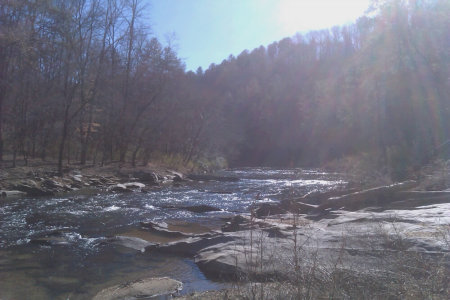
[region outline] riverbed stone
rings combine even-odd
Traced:
[[[0,190],[0,193],[1,197],[5,198],[10,197],[22,197],[26,195],[26,193],[21,191],[15,190]]]
[[[213,206],[207,205],[196,205],[192,206],[184,206],[179,208],[182,209],[192,212],[199,213],[211,212],[216,211],[220,211],[222,210],[218,208]]]
[[[163,222],[158,223],[149,221],[151,222],[142,222],[140,223],[141,227],[147,231],[151,232],[163,237],[170,238],[185,238],[190,236],[191,235],[187,234],[177,231],[173,231],[168,229],[168,224],[167,224]]]
[[[108,191],[119,193],[123,193],[132,192],[132,190],[128,188],[123,184],[116,184],[109,187],[108,186]]]
[[[115,236],[106,239],[106,242],[113,244],[118,245],[136,250],[141,252],[145,252],[147,250],[145,249],[150,249],[157,246],[157,244],[156,243],[152,243],[142,239],[136,237],[124,236]]]
[[[168,254],[168,253],[182,256],[187,257],[192,257],[199,253],[201,250],[211,246],[236,240],[234,236],[216,233],[211,234],[207,234],[199,235],[192,237],[187,238],[182,240],[169,243],[161,245],[153,250],[160,252]]]
[[[159,278],[146,278],[113,286],[100,291],[92,300],[102,300],[137,299],[154,299],[157,297],[168,297],[177,293],[182,289],[182,282],[166,277]]]
[[[131,189],[141,189],[145,188],[146,185],[142,183],[138,182],[128,182],[123,184],[126,188]]]

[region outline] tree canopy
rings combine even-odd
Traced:
[[[225,59],[220,65],[212,65],[206,70],[187,72],[173,48],[163,45],[150,34],[141,18],[142,2],[137,0],[91,0],[45,1],[15,0],[0,3],[0,158],[4,154],[21,155],[25,160],[29,157],[58,157],[62,169],[63,159],[84,163],[88,160],[103,163],[117,160],[144,163],[163,156],[177,156],[183,163],[208,158],[225,157],[231,165],[301,166],[317,165],[349,155],[368,153],[378,159],[380,164],[392,166],[401,173],[405,167],[425,163],[450,137],[450,2],[443,0],[407,0],[372,1],[372,9],[352,24],[290,37]]]

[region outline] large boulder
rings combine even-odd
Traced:
[[[138,171],[134,171],[132,174],[133,177],[140,181],[150,185],[158,185],[160,182],[160,178],[158,178],[158,175],[151,171],[146,171],[140,170]]]
[[[99,292],[92,300],[96,300],[143,299],[166,299],[179,292],[182,288],[182,283],[167,277],[160,278],[147,278],[110,287]]]
[[[171,172],[173,182],[178,183],[185,181],[183,174],[178,172],[173,171],[169,171],[170,174]]]

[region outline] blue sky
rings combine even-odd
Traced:
[[[195,70],[200,66],[204,69],[208,68],[211,63],[219,64],[231,54],[236,56],[246,49],[251,50],[261,45],[265,46],[286,37],[292,36],[297,32],[305,32],[310,30],[326,28],[351,22],[364,13],[368,6],[369,0],[314,0],[310,1],[302,0],[148,0],[149,4],[145,15],[149,20],[154,35],[164,43],[170,40],[175,47],[179,56],[186,63],[186,70]]]

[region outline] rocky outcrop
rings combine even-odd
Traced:
[[[402,191],[397,194],[396,201],[389,204],[387,208],[393,209],[397,209],[422,206],[433,204],[447,203],[450,202],[450,191]]]
[[[318,210],[324,210],[330,208],[336,209],[340,208],[344,208],[347,210],[357,210],[365,207],[374,206],[381,206],[396,200],[398,192],[408,190],[418,185],[416,181],[406,181],[406,182],[398,183],[387,186],[383,186],[356,192],[341,196],[328,198],[325,202],[318,206]]]
[[[306,214],[317,209],[318,205],[316,205],[305,203],[298,201],[282,201],[280,205],[288,211],[293,213],[302,214]]]
[[[227,242],[216,244],[201,250],[195,257],[195,261],[199,268],[207,277],[215,280],[238,281],[254,280],[259,282],[266,281],[274,281],[287,279],[285,266],[278,265],[274,259],[281,261],[279,256],[273,256],[272,251],[266,254],[258,252],[258,244],[251,245],[245,236],[241,235],[231,242]],[[265,250],[269,250],[267,245],[263,245]],[[283,242],[290,242],[286,238]],[[284,255],[288,254],[284,251]]]
[[[92,300],[102,300],[137,299],[166,299],[179,292],[182,288],[182,283],[167,277],[160,278],[147,278],[110,287],[99,292]]]
[[[15,191],[16,190],[26,193],[26,195],[30,197],[51,196],[55,195],[55,192],[51,189],[44,187],[46,186],[41,186],[36,182],[32,180],[27,180],[18,183],[13,187]]]
[[[161,245],[155,249],[148,249],[153,250],[163,253],[168,253],[182,256],[187,257],[192,257],[196,255],[199,251],[206,248],[210,246],[228,242],[235,240],[234,236],[217,233],[210,234],[199,235],[187,238],[182,240]]]
[[[224,233],[231,241],[222,241],[217,238],[217,243],[201,249],[196,253],[195,262],[208,278],[223,280],[244,280],[248,279],[260,281],[268,280],[272,281],[288,279],[292,274],[295,259],[299,259],[298,264],[307,269],[318,264],[324,268],[338,264],[338,268],[364,272],[373,276],[379,272],[398,272],[396,268],[404,257],[427,259],[436,258],[440,262],[449,254],[448,236],[442,235],[450,224],[450,217],[444,216],[442,212],[450,210],[450,203],[419,207],[412,210],[389,210],[378,212],[360,210],[355,212],[337,211],[335,219],[324,219],[314,222],[309,221],[300,216],[285,215],[284,220],[289,223],[296,222],[295,226],[268,220],[259,228]]]
[[[157,234],[157,235],[169,238],[185,238],[190,236],[190,235],[177,231],[172,231],[168,229],[168,225],[166,223],[146,222],[141,222],[140,224],[142,228],[146,230],[147,231]]]
[[[301,202],[306,204],[319,205],[326,201],[330,198],[333,197],[337,197],[357,192],[358,190],[353,188],[353,189],[331,190],[332,191],[318,192],[317,191],[311,192],[299,198],[295,199],[295,202]]]
[[[158,245],[156,243],[152,243],[142,239],[136,237],[122,236],[114,236],[116,237],[111,237],[106,239],[104,242],[129,248],[134,249],[138,251],[145,252],[145,251],[155,247]]]

